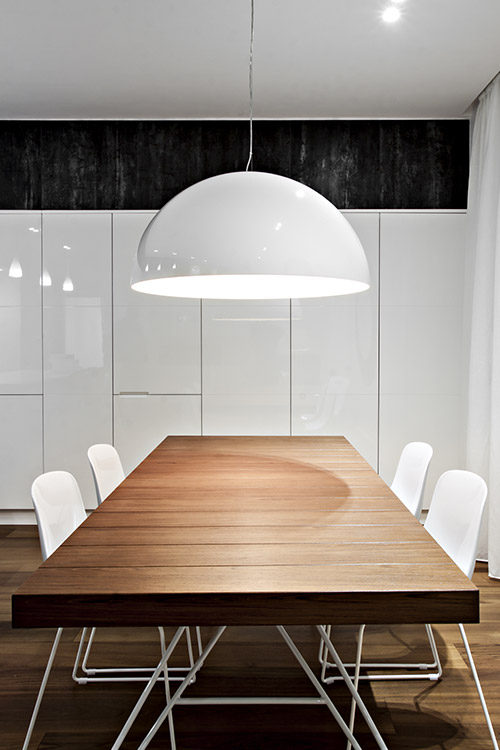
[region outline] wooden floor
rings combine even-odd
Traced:
[[[391,750],[429,750],[449,748],[483,750],[491,745],[457,626],[437,626],[436,637],[444,668],[444,678],[438,683],[423,681],[363,683],[362,695]],[[55,631],[41,630],[12,630],[10,622],[10,594],[41,561],[36,527],[0,525],[0,750],[20,750]],[[178,750],[280,750],[333,750],[346,747],[336,724],[325,706],[285,706],[199,707],[180,707],[174,711]],[[109,748],[140,691],[138,684],[78,686],[71,679],[71,665],[74,658],[79,630],[67,629],[64,634],[30,747],[42,750],[104,750]],[[193,695],[271,694],[294,695],[311,694],[308,682],[274,628],[229,628],[210,657],[191,690]],[[467,631],[495,728],[500,734],[500,583],[489,579],[484,565],[478,565],[473,581],[481,588],[481,625],[467,625]],[[159,652],[157,630],[147,629],[100,629],[93,659],[98,666],[154,664]],[[373,626],[366,629],[366,658],[427,659],[423,627],[387,628]],[[135,748],[164,705],[161,687],[154,691],[123,748]],[[305,655],[316,668],[317,637],[311,627],[292,629]],[[354,628],[336,628],[333,639],[346,661],[353,658]],[[329,691],[345,717],[349,708],[344,687],[336,686]],[[359,720],[357,735],[364,750],[377,747]],[[170,748],[166,726],[149,746],[153,749]],[[176,655],[179,664],[186,660],[183,652]]]

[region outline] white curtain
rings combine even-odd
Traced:
[[[466,468],[481,474],[488,484],[489,497],[478,557],[488,560],[490,576],[500,578],[500,73],[480,96],[473,129],[469,191],[468,223],[469,227],[469,246],[472,273],[469,376],[468,383],[466,449]]]

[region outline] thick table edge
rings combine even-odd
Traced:
[[[479,589],[458,591],[384,592],[297,593],[291,598],[290,593],[228,594],[114,594],[102,595],[48,594],[12,594],[12,627],[17,628],[104,626],[119,626],[194,625],[311,625],[328,622],[333,624],[464,623],[479,623]]]

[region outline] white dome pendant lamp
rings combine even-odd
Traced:
[[[254,0],[251,0],[250,82],[250,150],[246,171],[224,174],[204,180],[184,190],[167,203],[151,221],[141,238],[132,275],[131,288],[144,293],[176,297],[214,299],[279,299],[320,297],[355,293],[369,289],[369,271],[363,248],[355,232],[335,206],[317,192],[297,181],[270,173],[248,171],[252,161],[253,57]]]

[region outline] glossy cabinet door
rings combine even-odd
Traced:
[[[292,315],[291,357],[292,365],[292,435],[344,435],[373,467],[377,469],[378,433],[378,357],[379,323],[378,297],[379,283],[379,215],[375,213],[354,213],[345,212],[345,216],[357,233],[364,247],[370,270],[370,289],[363,293],[326,298],[292,301]]]
[[[42,394],[41,275],[41,213],[0,214],[0,394]]]
[[[31,492],[31,483],[43,470],[42,455],[42,397],[33,395],[0,395],[0,506],[1,510],[32,509]]]
[[[290,435],[290,301],[258,302],[226,302],[204,301],[202,310],[203,394],[203,434],[212,435],[224,434],[249,435]]]
[[[114,320],[114,394],[131,393],[166,395],[173,394],[201,394],[201,347],[200,302],[196,300],[187,300],[143,294],[130,289],[130,279],[133,262],[142,233],[155,213],[139,213],[135,214],[115,214],[113,218]]]
[[[81,488],[86,507],[95,507],[95,494],[87,457],[87,449],[94,442],[112,442],[112,216],[105,213],[66,212],[45,214],[43,218],[43,340],[44,362],[44,442],[45,470],[67,470],[74,474]]]
[[[461,391],[461,379],[464,363],[463,299],[465,244],[465,213],[408,213],[400,212],[381,215],[380,400],[380,472],[385,481],[391,483],[402,448],[409,441],[424,441],[433,445],[434,453],[428,475],[424,507],[428,507],[436,480],[444,470],[461,468],[463,457],[464,419]]]
[[[44,393],[54,395],[109,395],[111,391],[112,349],[111,330],[111,214],[68,213],[45,215],[43,225],[44,248],[43,261],[46,282],[43,288],[44,320],[43,330],[44,342]]]
[[[97,504],[94,484],[87,456],[87,449],[94,443],[112,443],[112,402],[111,395],[89,395],[47,395],[44,400],[44,451],[46,471],[59,470],[68,471],[74,475],[79,485],[86,509],[95,508]]]
[[[164,439],[169,435],[201,435],[201,397],[197,395],[135,395],[114,396],[114,424],[115,446],[121,458],[124,470],[127,475]]]

